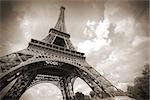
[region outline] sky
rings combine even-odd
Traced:
[[[71,40],[76,49],[81,52],[85,52],[87,62],[91,65],[100,73],[117,87],[125,91],[128,84],[129,85],[133,85],[134,78],[140,76],[144,65],[150,61],[148,58],[150,56],[148,52],[150,39],[149,41],[149,4],[148,0],[85,0],[26,0],[1,0],[0,19],[0,56],[12,53],[26,48],[32,37],[33,39],[41,40],[48,35],[49,29],[54,27],[57,21],[59,14],[59,10],[62,5],[66,8],[65,13],[65,21],[67,33],[71,35]],[[37,85],[36,85],[26,91],[21,98],[23,100],[38,100],[37,98],[44,100],[48,100],[50,98],[57,100],[62,100],[60,90],[55,86],[49,83],[42,83]],[[79,79],[75,80],[75,91],[81,91],[86,94],[88,94],[90,90],[86,83]]]

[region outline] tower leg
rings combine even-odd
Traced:
[[[68,78],[64,78],[60,81],[61,91],[63,96],[63,100],[73,100],[74,95],[73,88],[73,83],[72,85],[71,80],[68,76]]]
[[[2,100],[19,100],[19,99],[21,96],[25,91],[32,81],[34,77],[35,79],[35,74],[31,73],[25,73],[21,75],[20,75],[17,80],[12,87],[7,93],[3,98],[2,96]]]

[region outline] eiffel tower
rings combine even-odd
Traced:
[[[72,100],[74,96],[73,87],[73,85],[75,81],[78,77],[85,81],[94,92],[100,97],[102,92],[106,93],[108,96],[113,97],[115,96],[115,91],[119,90],[114,86],[91,66],[86,62],[86,58],[83,53],[77,51],[72,44],[70,40],[70,35],[66,32],[64,14],[65,8],[61,6],[60,10],[60,14],[57,22],[54,28],[49,29],[49,34],[42,40],[41,41],[33,39],[29,43],[27,48],[20,51],[19,51],[0,57],[0,89],[1,97],[2,100],[18,100],[25,91],[29,88],[37,84],[44,82],[49,82],[57,86],[61,91],[63,98],[63,100]],[[8,87],[11,84],[12,86],[8,88]]]

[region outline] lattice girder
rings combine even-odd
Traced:
[[[30,73],[25,72],[17,78],[17,80],[12,87],[5,95],[6,96],[2,97],[2,100],[18,100],[25,91],[27,88],[29,86],[36,75],[35,71],[34,73],[32,73],[34,72]]]
[[[24,62],[29,59],[33,57],[33,55],[31,55],[26,52],[23,51],[25,50],[22,50],[17,52],[4,56],[0,57],[0,74],[2,74],[12,68],[18,65],[23,62]]]
[[[84,53],[83,53],[76,51],[70,40],[70,35],[66,33],[64,18],[64,7],[61,7],[61,11],[60,16],[56,25],[55,28],[51,28],[49,32],[49,35],[41,41],[33,39],[31,39],[31,41],[26,49],[1,57],[0,58],[0,92],[4,88],[12,81],[17,78],[19,78],[11,89],[5,96],[6,97],[19,98],[26,89],[33,84],[32,80],[33,81],[37,74],[56,76],[60,78],[57,81],[55,85],[59,87],[61,90],[63,97],[64,100],[71,100],[73,97],[73,86],[74,80],[78,77],[79,77],[85,81],[93,90],[96,93],[101,97],[100,93],[103,91],[109,95],[110,96],[114,96],[117,89],[106,79],[101,75],[92,67],[86,62],[85,58]],[[19,91],[21,92],[13,96],[12,94],[16,92]],[[49,77],[49,82],[56,81],[55,79],[51,81]],[[39,80],[40,83],[44,80]],[[21,84],[25,84],[23,86],[19,85]],[[46,77],[42,79],[46,80]],[[31,76],[28,74],[32,74]]]
[[[50,75],[38,74],[32,82],[30,86],[29,85],[28,89],[37,84],[42,83],[49,83],[53,84],[58,87],[61,91],[63,98],[63,100],[69,100],[73,99],[73,94],[74,96],[73,89],[73,85],[70,86],[69,84],[71,83],[72,84],[70,80],[72,75],[71,75],[67,77],[59,76],[55,76],[48,74]]]
[[[29,65],[29,62],[26,66],[22,66],[22,68],[17,69],[11,72],[11,73],[13,72],[15,73],[13,74],[18,73],[19,69],[23,69],[19,71],[21,71],[25,72],[28,71],[34,71],[40,69],[49,68],[47,69],[52,68],[57,68],[63,70],[70,71],[67,69],[64,68],[66,67],[62,67],[61,69],[62,64],[61,62],[56,60],[56,57],[55,60],[51,60],[46,58],[38,58],[40,59],[36,59],[32,60],[31,65]],[[92,86],[90,85],[88,86],[93,87],[93,91],[95,91],[98,95],[101,91],[100,90],[102,86],[106,92],[109,92],[107,88],[109,88],[109,86],[112,86],[112,84],[107,84],[108,87],[106,87],[107,86],[102,84],[107,82],[107,80],[103,80],[103,82],[101,81],[93,81],[96,80],[97,77],[95,77],[95,73],[89,71],[91,70],[87,69],[87,66],[86,67],[82,66],[78,66],[83,64],[76,65],[75,63],[74,65],[70,63],[69,64],[78,68],[79,69],[80,69],[88,74],[89,77],[86,76],[86,77],[81,76],[83,75],[79,76],[83,79],[89,84],[92,82]],[[46,62],[42,64],[41,63],[41,67],[40,64],[37,63],[42,61]],[[35,66],[33,66],[33,64],[38,65],[40,65],[35,68]],[[11,77],[13,75],[7,74]],[[114,95],[112,94],[108,94],[112,96]],[[47,64],[46,66],[42,66],[46,64]],[[76,73],[74,72],[70,70],[71,72]],[[7,79],[8,77],[6,74],[7,78],[4,79]],[[63,63],[65,62],[63,59]],[[93,69],[89,67],[88,67],[88,68]],[[65,66],[67,64],[66,62]],[[89,80],[91,81],[86,81]],[[1,81],[4,82],[6,81]]]

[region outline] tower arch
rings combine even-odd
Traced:
[[[115,91],[117,91],[117,88],[113,85],[105,78],[86,62],[86,58],[83,53],[77,51],[73,46],[70,40],[70,36],[66,31],[64,21],[64,11],[65,11],[64,7],[61,7],[60,12],[60,16],[56,25],[55,28],[51,28],[48,34],[48,36],[41,41],[33,39],[32,39],[27,48],[17,52],[1,57],[0,58],[0,69],[1,73],[0,78],[0,91],[1,91],[11,82],[15,79],[16,79],[16,81],[13,85],[11,89],[5,93],[5,94],[2,98],[2,100],[9,99],[19,99],[24,92],[31,86],[37,83],[40,83],[44,81],[54,82],[58,83],[56,84],[60,89],[61,91],[63,96],[63,100],[72,100],[74,96],[73,88],[73,84],[76,78],[78,77],[85,81],[98,96],[100,96],[101,91],[105,92],[107,94],[111,97],[115,96]]]

